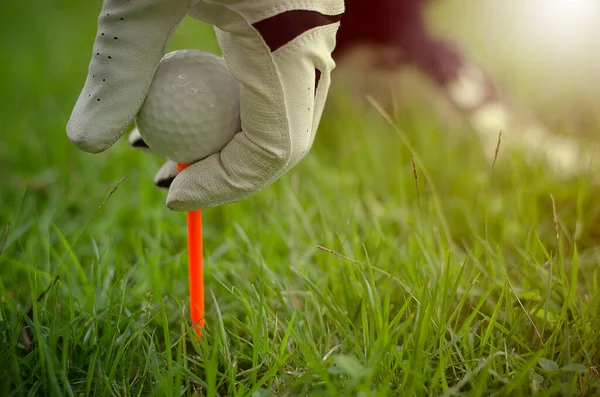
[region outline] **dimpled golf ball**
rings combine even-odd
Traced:
[[[192,163],[221,151],[240,129],[240,86],[230,73],[223,59],[211,53],[197,50],[182,50],[169,53],[161,60],[146,97],[136,117],[136,123],[142,137],[152,151],[179,163],[186,164]]]

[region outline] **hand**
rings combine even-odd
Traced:
[[[344,8],[341,0],[105,0],[99,19],[97,34],[87,79],[67,126],[67,134],[76,146],[86,151],[96,153],[104,151],[117,141],[130,124],[143,102],[154,73],[168,45],[171,36],[184,17],[188,15],[213,25],[225,60],[232,74],[241,84],[241,119],[242,129],[222,151],[192,165],[175,177],[171,162],[161,169],[162,174],[172,177],[166,205],[173,210],[189,211],[226,204],[247,198],[276,180],[301,160],[312,145],[330,86],[330,75],[335,66],[331,54],[335,46],[335,37]]]

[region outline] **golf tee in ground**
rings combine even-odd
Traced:
[[[190,302],[190,309],[192,324],[197,333],[201,336],[204,325],[204,315],[205,311],[204,302],[204,288],[202,234],[202,215],[201,211],[189,211],[187,215],[188,247],[189,286]],[[187,164],[178,164],[179,172],[187,167]]]

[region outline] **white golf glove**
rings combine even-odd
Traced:
[[[273,182],[300,161],[312,145],[330,86],[330,75],[335,66],[331,55],[344,6],[342,0],[104,0],[87,79],[67,126],[67,134],[76,146],[85,151],[96,153],[104,151],[117,141],[133,120],[144,100],[153,76],[174,32],[184,17],[188,15],[213,25],[225,60],[232,74],[241,84],[241,119],[242,129],[222,151],[192,165],[176,176],[174,163],[169,162],[160,170],[156,180],[164,185],[171,181],[167,201],[168,208],[186,211],[216,206],[241,200],[250,196]],[[130,139],[134,146],[144,145],[134,131]]]

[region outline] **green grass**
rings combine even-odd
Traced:
[[[493,171],[471,135],[448,131],[419,103],[390,123],[376,111],[360,113],[330,106],[312,152],[296,169],[269,188],[245,202],[205,211],[205,252],[207,299],[206,338],[196,341],[188,323],[185,217],[164,208],[165,194],[150,183],[161,159],[129,150],[125,139],[103,155],[82,154],[69,143],[63,129],[84,78],[98,5],[63,0],[23,13],[12,12],[3,4],[2,33],[22,32],[3,43],[1,90],[0,131],[0,395],[208,395],[254,396],[527,395],[595,395],[600,393],[600,262],[598,190],[590,174],[571,181],[557,181],[541,166],[527,167],[521,155],[501,152]],[[174,48],[197,46],[217,50],[209,28],[188,22],[174,41]],[[413,157],[418,177],[413,176]]]

